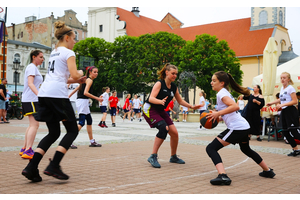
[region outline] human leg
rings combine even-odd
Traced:
[[[31,115],[28,116],[29,120],[29,126],[26,131],[25,138],[25,150],[22,155],[21,157],[27,159],[32,159],[34,152],[32,149],[33,143],[35,139],[37,131],[39,127],[39,122],[35,120],[33,116]]]

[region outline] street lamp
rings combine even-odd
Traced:
[[[15,70],[14,74],[15,86],[15,96],[17,93],[17,77],[18,71],[20,67],[20,61],[19,60],[15,58],[13,62],[13,70]]]

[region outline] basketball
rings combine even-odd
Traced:
[[[219,118],[217,118],[213,123],[213,120],[209,119],[206,118],[206,117],[208,113],[212,113],[212,111],[204,111],[200,116],[200,121],[201,125],[205,127],[206,129],[210,129],[214,128],[218,125],[219,121]]]

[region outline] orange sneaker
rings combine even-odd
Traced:
[[[24,150],[23,156],[22,154],[21,158],[28,159],[32,159],[34,154],[34,152],[31,147],[27,150],[25,152]]]

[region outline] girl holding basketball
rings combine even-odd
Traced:
[[[81,83],[85,81],[86,77],[83,77],[83,73],[82,70],[77,71],[75,54],[72,50],[76,42],[74,30],[64,24],[66,22],[58,21],[54,23],[55,29],[55,36],[58,41],[57,45],[50,55],[48,71],[44,82],[38,92],[39,110],[34,116],[36,120],[46,122],[49,132],[39,143],[33,157],[26,167],[22,172],[25,177],[33,182],[40,182],[42,179],[39,174],[38,166],[42,158],[53,143],[59,138],[61,133],[60,122],[61,120],[66,130],[66,133],[59,144],[52,159],[47,167],[44,171],[44,174],[55,177],[55,178],[65,180],[69,179],[69,176],[62,172],[60,165],[61,161],[78,134],[78,129],[74,112],[68,96],[67,84],[76,82]]]
[[[250,127],[248,122],[242,117],[238,111],[239,107],[232,96],[229,92],[229,84],[233,90],[237,92],[245,95],[249,95],[250,91],[246,88],[242,87],[236,83],[230,74],[223,71],[215,72],[212,78],[211,85],[213,90],[217,92],[217,111],[212,111],[214,112],[208,114],[207,118],[211,120],[217,120],[221,115],[227,127],[227,129],[221,133],[207,146],[206,151],[209,156],[212,160],[219,174],[217,178],[211,180],[210,183],[213,185],[231,185],[231,180],[226,174],[222,160],[218,152],[220,149],[230,144],[234,144],[238,143],[242,152],[246,155],[254,160],[264,171],[259,173],[260,176],[268,178],[273,178],[275,174],[272,169],[268,167],[259,154],[252,150],[249,145],[249,139]]]
[[[151,128],[157,128],[158,132],[155,138],[151,156],[148,158],[148,162],[155,168],[160,168],[161,166],[157,160],[157,154],[160,147],[166,138],[168,133],[170,136],[171,156],[170,161],[171,163],[186,164],[183,160],[178,158],[176,154],[177,150],[178,142],[178,132],[170,117],[164,110],[172,99],[175,97],[179,104],[193,109],[197,109],[201,106],[193,106],[188,103],[182,99],[178,91],[177,86],[173,83],[177,77],[178,71],[177,66],[169,64],[165,64],[165,65],[158,74],[160,76],[160,80],[155,83],[150,94],[145,103],[143,109],[143,115],[145,119]]]

